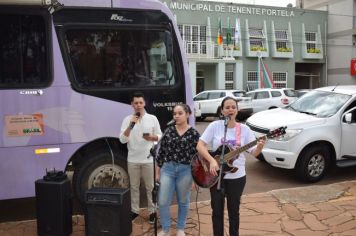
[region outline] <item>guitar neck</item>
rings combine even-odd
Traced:
[[[228,153],[224,156],[225,161],[229,161],[234,158],[237,158],[239,154],[243,152],[256,145],[258,141],[258,139],[257,139],[239,148]],[[266,139],[266,135],[259,138],[259,139],[264,138],[262,139]]]

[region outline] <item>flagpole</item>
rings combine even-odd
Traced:
[[[211,34],[211,29],[210,18],[208,15],[207,20],[207,27],[206,31],[207,29],[206,36],[206,44],[207,56],[210,58],[214,57],[214,53],[212,52],[214,52],[212,47],[213,43],[212,45]]]
[[[261,79],[261,67],[260,63],[261,65],[260,61],[262,56],[260,51],[258,51],[257,54],[257,60],[258,58],[257,63],[257,84],[256,89],[262,88]]]

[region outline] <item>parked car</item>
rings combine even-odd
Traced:
[[[239,111],[238,114],[237,119],[242,120],[246,119],[248,117],[253,113],[252,102],[251,98],[245,96],[245,91],[241,90],[208,90],[200,93],[196,95],[193,99],[195,103],[196,110],[195,114],[197,119],[204,120],[207,116],[219,117],[221,112],[220,110],[220,106],[223,99],[228,96],[232,97],[238,100],[238,107]]]
[[[311,91],[313,89],[298,89],[300,90],[296,90],[296,93],[297,97],[300,97],[307,93]]]
[[[259,112],[251,116],[245,123],[254,131],[256,136],[260,135],[281,126],[287,126],[286,134],[278,138],[269,140],[262,151],[264,160],[273,166],[288,169],[295,169],[297,176],[302,180],[309,182],[315,182],[320,180],[325,174],[330,166],[334,164],[339,167],[343,167],[356,165],[356,147],[354,139],[356,132],[356,86],[334,86],[315,89],[309,92],[288,106],[281,108]]]
[[[198,103],[194,102],[194,113],[195,117],[201,117],[201,111]]]
[[[262,89],[258,89],[251,91],[247,92],[246,95],[252,98],[253,109],[255,113],[261,111],[285,106],[297,99],[297,96],[295,90],[288,88],[266,88]]]

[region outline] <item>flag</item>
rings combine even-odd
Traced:
[[[219,24],[218,28],[217,43],[218,45],[222,45],[223,41],[222,32],[222,27],[221,20],[219,17]]]
[[[274,88],[275,86],[271,75],[266,65],[263,61],[261,56],[259,56],[258,59],[257,78],[257,88]]]
[[[232,34],[230,24],[230,18],[227,19],[227,23],[226,38],[226,44],[228,45],[232,43]]]
[[[234,45],[237,46],[239,45],[239,39],[240,35],[239,37],[240,31],[240,24],[239,19],[236,18],[235,25],[234,40]]]

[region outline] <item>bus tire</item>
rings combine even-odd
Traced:
[[[112,158],[110,153],[106,151],[102,151],[91,154],[84,162],[82,162],[80,166],[75,169],[73,176],[73,189],[76,197],[84,207],[85,201],[85,191],[93,187],[120,188],[129,188],[129,178],[127,168],[127,162],[117,157],[114,158],[114,166],[112,163]]]

